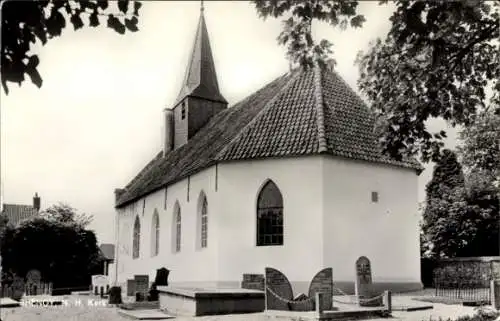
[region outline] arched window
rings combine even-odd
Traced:
[[[280,191],[273,181],[269,180],[262,188],[258,196],[257,205],[257,246],[283,245],[283,199]]]
[[[140,249],[140,223],[139,218],[137,215],[134,223],[133,234],[133,255],[132,255],[134,259],[139,257]]]
[[[200,194],[198,201],[198,206],[197,229],[198,233],[197,240],[197,248],[206,248],[208,244],[208,205],[206,196],[203,191]]]
[[[152,256],[154,256],[158,255],[159,251],[159,246],[160,242],[159,237],[160,239],[160,232],[159,217],[158,212],[155,208],[152,219],[152,230],[151,234],[152,242]]]
[[[172,235],[173,237],[173,245],[174,243],[173,251],[176,252],[180,252],[181,248],[181,210],[179,205],[177,201],[174,206],[173,221],[173,225],[172,223],[173,231]]]

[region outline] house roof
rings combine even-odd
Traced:
[[[181,100],[187,96],[192,96],[225,103],[227,102],[220,92],[212,53],[207,29],[203,12],[203,7],[201,7],[200,17],[188,65],[185,73],[185,77],[181,86],[181,89],[174,105],[177,105]]]
[[[341,78],[331,67],[316,67],[308,70],[299,68],[276,79],[234,106],[218,113],[185,144],[163,156],[161,152],[127,185],[117,198],[116,207],[121,207],[159,189],[174,183],[218,162],[238,160],[246,160],[273,157],[282,157],[325,154],[378,163],[388,164],[420,171],[422,167],[416,160],[395,161],[383,155],[374,132],[375,117],[361,99]]]
[[[14,225],[18,225],[22,221],[31,217],[38,214],[38,211],[31,205],[6,204],[3,204],[2,216],[3,215],[7,216],[8,222]]]
[[[101,244],[99,248],[100,248],[101,252],[106,260],[114,260],[114,253],[115,249],[114,244],[104,243],[105,244]]]

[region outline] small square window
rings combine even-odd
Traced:
[[[373,203],[377,203],[378,201],[378,192],[372,192],[371,195],[371,199]]]
[[[181,118],[184,119],[185,119],[186,113],[185,102],[183,102],[181,108]]]

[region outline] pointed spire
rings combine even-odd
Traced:
[[[204,8],[203,1],[201,1],[200,10],[200,16],[194,42],[183,83],[175,104],[179,103],[185,96],[193,96],[226,103],[228,103],[221,94],[219,90],[215,66],[211,49],[206,25],[204,15]]]

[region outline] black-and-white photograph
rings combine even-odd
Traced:
[[[1,39],[0,101],[0,321],[106,321],[147,320],[210,321],[325,320],[500,321],[500,0],[264,0],[238,1],[64,0],[0,0]]]

